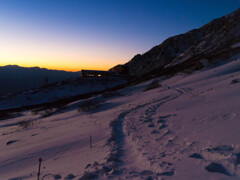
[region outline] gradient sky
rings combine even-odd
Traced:
[[[144,53],[154,46],[159,44],[168,37],[186,32],[192,29],[197,28],[214,19],[220,17],[233,11],[240,7],[240,0],[0,0],[0,66],[12,64],[28,67],[37,66],[52,69],[58,69],[72,71],[78,71],[82,69],[92,69],[107,70],[115,65],[127,62],[135,55]]]

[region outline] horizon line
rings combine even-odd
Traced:
[[[25,66],[14,64],[8,64],[6,65],[0,65],[0,69],[1,67],[12,66],[17,66],[23,68],[37,68],[50,70],[57,71],[73,72],[81,72],[83,70],[90,70],[103,71],[107,71],[111,68],[107,69],[103,69],[99,68],[101,69],[85,68],[81,68],[78,70],[70,70],[70,68],[63,70],[65,69],[59,68],[50,68],[39,66]]]

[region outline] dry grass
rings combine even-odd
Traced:
[[[33,121],[20,121],[18,124],[20,127],[24,129],[30,127],[34,126],[34,125]]]

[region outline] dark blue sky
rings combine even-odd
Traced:
[[[1,39],[0,44],[0,65],[11,64],[16,64],[26,66],[38,66],[57,69],[78,70],[82,68],[107,69],[116,64],[125,62],[131,59],[136,53],[143,53],[150,49],[154,46],[159,44],[168,37],[186,32],[192,29],[197,28],[214,19],[220,17],[233,11],[240,7],[240,0],[135,0],[0,0],[0,35]]]

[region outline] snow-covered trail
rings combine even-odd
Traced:
[[[150,130],[149,136],[157,136],[156,142],[165,136],[167,136],[168,132],[164,130],[164,124],[159,125],[161,126],[156,126],[153,124],[154,116],[159,108],[164,104],[174,100],[181,96],[183,92],[177,92],[172,94],[172,92],[168,91],[169,95],[159,99],[150,103],[145,104],[145,106],[140,107],[131,112],[125,116],[126,121],[123,122],[125,138],[124,146],[123,148],[125,153],[123,155],[120,159],[125,163],[121,166],[126,169],[125,172],[126,178],[136,178],[136,177],[144,179],[148,175],[156,178],[159,176],[168,174],[173,176],[174,172],[163,172],[163,170],[159,168],[158,164],[152,163],[151,159],[147,157],[147,153],[143,151],[145,150],[143,146],[138,146],[137,143],[143,141],[144,137],[141,135],[134,137],[132,133],[146,131],[146,129]],[[135,122],[133,118],[133,114],[139,113],[137,112],[145,112],[144,116],[139,116],[139,123]],[[146,141],[146,145],[150,142]]]
[[[179,90],[169,90],[172,88],[168,87],[167,95],[163,97],[162,96],[148,102],[144,102],[144,103],[137,106],[124,111],[119,114],[117,118],[110,123],[112,129],[111,136],[108,141],[108,145],[112,148],[106,164],[111,168],[112,179],[115,176],[121,175],[121,178],[125,179],[130,178],[136,178],[140,179],[145,178],[149,175],[155,176],[155,177],[168,174],[174,174],[174,172],[164,172],[160,171],[154,167],[148,159],[142,154],[141,149],[137,148],[134,144],[135,139],[132,139],[131,131],[140,131],[139,124],[129,122],[125,122],[129,114],[133,113],[147,109],[146,112],[145,122],[152,122],[152,117],[156,112],[157,109],[163,104],[174,100],[184,93]],[[155,134],[160,130],[156,127],[147,126],[152,129],[151,134]]]

